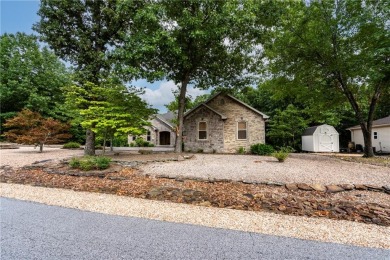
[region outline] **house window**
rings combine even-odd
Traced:
[[[373,132],[374,139],[378,139],[378,133],[377,132]]]
[[[207,122],[199,122],[198,127],[198,139],[201,140],[206,140],[207,138]]]
[[[136,136],[132,136],[132,140],[135,141],[136,140]]]
[[[151,133],[149,130],[147,133],[147,141],[149,141],[150,143],[151,139]]]
[[[247,122],[243,121],[237,123],[237,139],[242,140],[248,139],[247,138]]]

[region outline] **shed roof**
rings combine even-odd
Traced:
[[[375,127],[388,126],[386,125],[390,126],[390,114],[389,116],[379,119],[373,121],[372,126]],[[349,130],[359,129],[361,128],[360,125],[358,125],[354,126],[346,129]]]
[[[309,136],[313,135],[316,130],[318,127],[319,126],[312,126],[314,127],[310,127],[306,129],[305,130],[302,135],[303,136]]]
[[[303,136],[310,136],[314,134],[318,128],[322,127],[325,126],[323,127],[328,127],[333,131],[336,133],[338,133],[336,129],[333,126],[325,124],[321,124],[323,125],[313,126],[306,129],[305,130],[302,135]]]

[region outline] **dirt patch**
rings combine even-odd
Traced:
[[[259,184],[248,184],[232,181],[210,181],[158,178],[146,175],[133,168],[122,168],[119,164],[99,174],[88,174],[71,170],[58,171],[58,169],[65,166],[54,168],[37,166],[20,169],[4,168],[0,176],[0,182],[24,184],[47,187],[71,189],[78,191],[82,191],[106,193],[132,197],[192,204],[196,205],[254,211],[266,211],[280,214],[349,220],[386,226],[390,226],[390,203],[375,203],[366,199],[366,196],[373,197],[379,193],[370,191],[361,191],[332,193],[315,191],[289,190],[284,187]],[[379,196],[385,196],[384,201],[389,201],[390,195],[385,194]]]

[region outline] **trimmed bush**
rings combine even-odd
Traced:
[[[258,143],[251,146],[250,149],[252,154],[261,155],[270,155],[275,151],[273,147],[270,145]]]
[[[81,145],[79,143],[75,142],[69,142],[63,145],[64,150],[65,149],[77,149],[81,147]]]
[[[102,170],[107,169],[110,165],[111,159],[107,157],[101,156],[84,156],[86,157],[76,158],[72,158],[69,163],[70,168],[77,168],[82,170],[85,171],[94,170],[92,169],[98,170]]]

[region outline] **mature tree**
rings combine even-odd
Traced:
[[[187,87],[189,83],[200,88],[206,89],[212,86],[222,86],[227,87],[238,86],[249,82],[245,76],[248,71],[254,56],[254,43],[251,38],[253,25],[262,14],[254,12],[254,1],[241,1],[237,0],[225,1],[213,1],[205,0],[191,1],[187,0],[183,1],[160,0],[151,2],[143,11],[138,13],[137,20],[140,24],[137,31],[128,38],[123,51],[119,55],[123,57],[123,62],[137,60],[146,73],[142,75],[152,79],[159,75],[173,81],[179,86],[178,125],[177,142],[175,148],[175,152],[181,152],[183,117],[185,108]],[[258,7],[257,11],[267,13],[267,9]]]
[[[301,136],[303,132],[307,127],[307,120],[303,116],[302,112],[293,105],[288,105],[285,110],[276,109],[274,117],[270,121],[269,125],[270,129],[267,134],[270,139],[274,145],[281,147],[286,147],[288,146],[298,150],[300,146]]]
[[[372,122],[376,106],[382,95],[390,85],[390,31],[389,25],[390,3],[386,1],[371,1],[338,0],[332,1],[286,2],[284,12],[278,24],[272,30],[274,40],[265,47],[268,52],[273,75],[286,82],[294,82],[284,91],[289,92],[294,88],[314,95],[325,95],[336,96],[335,103],[338,99],[335,93],[339,92],[344,96],[344,100],[349,102],[354,112],[355,116],[363,131],[365,149],[364,154],[369,157],[373,155],[371,136]]]
[[[3,34],[0,38],[0,98],[1,124],[4,119],[14,116],[18,112],[25,108],[38,112],[45,116],[50,116],[55,117],[56,108],[58,104],[63,102],[63,97],[60,88],[70,83],[70,76],[65,67],[54,54],[45,47],[41,48],[39,44],[36,36],[19,33],[14,34]]]
[[[72,86],[68,88],[66,97],[69,107],[73,107],[80,116],[76,119],[80,121],[82,126],[87,129],[91,129],[94,133],[102,135],[104,141],[103,145],[104,153],[107,138],[111,138],[111,143],[114,136],[126,134],[139,135],[145,131],[144,126],[148,125],[148,120],[151,115],[157,112],[151,108],[139,97],[140,91],[132,88],[127,88],[121,85],[115,85],[106,83],[104,86],[98,86],[92,83],[86,83],[86,86]]]
[[[42,152],[44,144],[53,144],[60,143],[71,137],[71,136],[68,132],[70,126],[57,120],[50,118],[45,118],[41,116],[38,112],[33,112],[27,109],[23,109],[22,111],[18,113],[15,117],[8,119],[4,125],[7,128],[11,128],[5,133],[5,137],[10,141],[18,143],[27,144],[33,144],[40,147],[40,152]]]
[[[144,1],[118,1],[114,0],[102,1],[72,0],[56,1],[46,0],[42,0],[38,13],[41,18],[39,22],[34,25],[34,29],[41,34],[42,39],[50,45],[58,56],[74,65],[77,79],[83,86],[85,82],[91,82],[98,85],[110,74],[113,61],[112,57],[110,53],[117,45],[121,43],[121,37],[123,34],[123,28],[129,29],[132,23],[132,17],[139,5],[143,5]],[[91,155],[95,154],[95,150],[94,146],[95,138],[94,132],[89,128],[87,131],[85,154]]]

